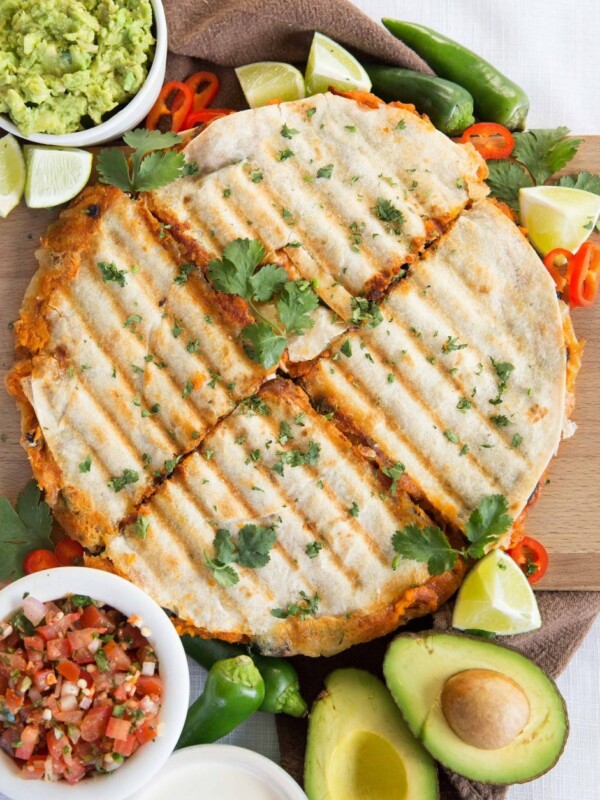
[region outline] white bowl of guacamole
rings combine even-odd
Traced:
[[[0,5],[0,127],[32,142],[65,146],[82,146],[102,143],[118,137],[136,125],[145,117],[157,98],[164,79],[167,49],[167,31],[161,0],[1,0]]]

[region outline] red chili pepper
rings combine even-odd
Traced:
[[[460,142],[465,143],[471,143],[485,160],[507,158],[513,151],[515,142],[512,133],[501,124],[483,122],[474,124],[465,130],[460,138]]]
[[[146,128],[152,130],[159,129],[163,131],[170,130],[176,132],[182,129],[185,120],[192,107],[194,97],[191,88],[185,83],[178,81],[171,81],[164,85],[154,105],[147,116],[146,123]]]
[[[530,584],[538,582],[544,575],[548,566],[548,554],[544,546],[538,541],[531,537],[524,537],[517,545],[508,551],[509,554],[525,574]]]
[[[181,130],[188,130],[196,126],[236,112],[234,110],[224,109],[200,109],[195,111],[191,111],[187,116]]]
[[[592,242],[585,242],[574,256],[569,283],[569,298],[570,306],[588,306],[592,304],[598,291],[598,281],[600,269],[600,247]]]
[[[543,263],[554,280],[558,291],[562,292],[565,286],[569,281],[573,265],[574,254],[567,250],[562,248],[555,248],[546,255]],[[561,273],[559,268],[563,268],[567,266],[564,275]],[[559,257],[562,263],[556,263]]]
[[[59,562],[56,556],[52,551],[45,549],[36,549],[27,554],[23,563],[23,569],[26,574],[30,574],[36,572],[54,568],[60,566]]]
[[[61,566],[73,566],[81,564],[83,560],[83,548],[80,543],[72,539],[65,537],[58,542],[55,549],[56,556]]]
[[[193,97],[192,110],[195,111],[206,108],[213,102],[220,88],[220,83],[218,78],[214,73],[207,71],[200,71],[187,78],[185,83],[191,90]]]

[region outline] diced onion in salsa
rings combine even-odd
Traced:
[[[24,779],[64,780],[73,785],[90,774],[113,772],[141,746],[156,738],[163,686],[155,653],[142,631],[118,611],[82,595],[74,595],[55,602],[42,603],[33,597],[26,598],[23,608],[8,621],[0,623],[0,748],[10,755],[20,767]]]

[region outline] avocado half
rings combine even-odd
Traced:
[[[420,634],[401,634],[390,644],[384,660],[384,673],[387,685],[410,729],[435,759],[451,770],[470,779],[485,783],[506,784],[527,782],[546,772],[556,763],[565,745],[569,728],[565,703],[555,683],[532,661],[511,648],[470,636],[436,632]],[[449,725],[442,708],[442,691],[448,679],[468,670],[497,672],[519,685],[529,701],[529,718],[524,727],[510,743],[498,749],[483,749],[463,741]],[[482,708],[482,725],[487,717],[495,720],[496,709]]]
[[[305,766],[305,790],[309,800],[405,800],[435,800],[439,797],[436,766],[427,752],[411,733],[385,685],[370,673],[355,669],[340,669],[330,674],[325,681],[326,690],[315,703],[310,715]]]

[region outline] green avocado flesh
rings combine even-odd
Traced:
[[[506,784],[530,781],[549,770],[561,755],[568,733],[568,721],[564,701],[553,681],[534,663],[521,654],[507,647],[472,637],[441,633],[402,634],[391,643],[384,661],[384,673],[387,684],[409,727],[435,759],[450,769],[470,779],[486,783]],[[441,693],[447,679],[466,670],[480,670],[495,671],[515,681],[527,696],[530,712],[527,724],[511,743],[499,749],[485,750],[466,743],[456,735],[447,722],[441,707]]]
[[[437,774],[435,764],[426,751],[410,732],[384,684],[369,673],[354,669],[341,669],[330,674],[325,681],[326,691],[316,702],[310,715],[305,766],[305,790],[310,800],[424,800],[438,799]]]

